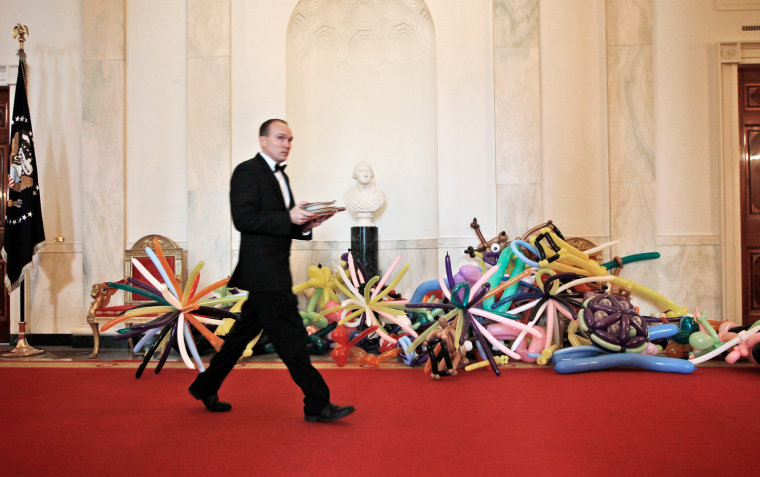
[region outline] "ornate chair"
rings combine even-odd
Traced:
[[[145,250],[146,246],[153,249],[153,237],[157,239],[162,251],[179,282],[182,286],[186,275],[186,252],[172,240],[160,235],[150,235],[140,238],[130,249],[125,250],[124,265],[125,277],[149,282],[132,263],[133,258],[157,277],[161,276]],[[90,295],[93,299],[88,311],[87,322],[92,327],[94,344],[93,351],[89,356],[90,360],[96,358],[99,351],[99,324],[106,323],[117,316],[122,312],[149,301],[146,297],[124,291],[124,305],[108,306],[111,298],[118,290],[105,283],[93,284]],[[156,314],[147,314],[143,316],[134,316],[126,324],[147,322],[155,318]],[[128,279],[124,278],[118,282],[126,283]],[[130,339],[130,350],[133,345]]]
[[[138,239],[131,248],[125,251],[124,264],[124,271],[125,277],[130,277],[148,283],[148,281],[136,267],[133,267],[132,258],[136,259],[144,268],[157,277],[162,277],[145,250],[146,247],[153,249],[153,241],[154,237],[157,239],[162,251],[165,256],[170,267],[172,267],[175,275],[179,283],[183,286],[187,271],[186,252],[176,242],[162,235],[148,235]],[[124,292],[124,303],[131,305],[144,303],[150,300],[140,295]]]

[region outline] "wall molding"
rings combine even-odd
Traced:
[[[18,65],[16,64],[13,65],[9,64],[7,65],[0,65],[0,86],[10,86],[15,85],[18,73]]]
[[[716,11],[726,11],[749,10],[760,10],[760,0],[715,0],[715,5],[714,7]]]
[[[83,246],[82,242],[66,242],[46,241],[41,249],[37,253],[41,254],[62,253],[83,253]]]
[[[719,42],[718,47],[718,84],[720,112],[720,133],[721,155],[720,165],[722,206],[721,215],[721,233],[722,239],[721,260],[721,272],[723,287],[723,316],[742,317],[741,255],[740,178],[741,152],[738,101],[738,69],[740,64],[760,64],[760,42]]]
[[[656,239],[657,241],[657,246],[709,246],[720,245],[720,234],[711,234],[709,235],[658,235]]]

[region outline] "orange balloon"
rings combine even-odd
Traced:
[[[397,346],[396,347],[388,351],[381,353],[378,357],[379,362],[383,362],[391,359],[396,357],[400,354],[402,350],[401,347]]]
[[[349,350],[348,354],[352,362],[359,364],[363,364],[364,361],[368,354],[362,349],[358,347],[352,346]]]

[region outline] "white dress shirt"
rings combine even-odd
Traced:
[[[265,160],[273,172],[279,183],[281,191],[286,208],[290,208],[290,193],[289,188],[282,172],[280,171],[275,171],[275,167],[278,163],[272,159],[262,152],[261,151],[261,155]]]

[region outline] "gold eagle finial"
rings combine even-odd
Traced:
[[[26,35],[29,35],[29,31],[28,26],[17,23],[13,30],[13,35],[14,39],[18,39],[20,47],[19,48],[20,50],[24,50],[24,43],[26,40]]]

